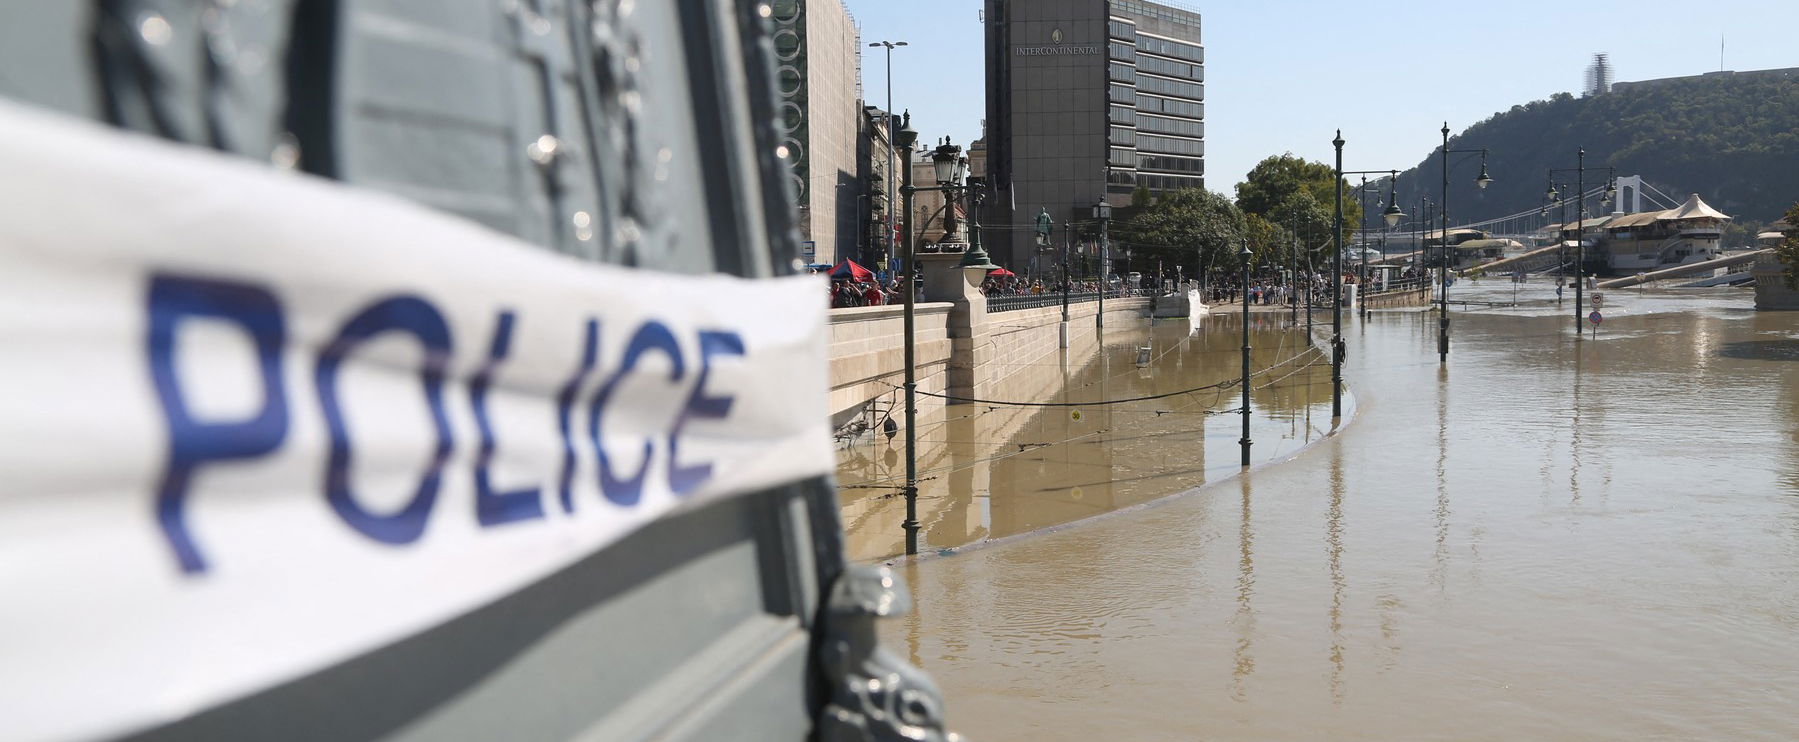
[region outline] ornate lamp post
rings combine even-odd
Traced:
[[[1450,129],[1445,121],[1441,130],[1443,151],[1441,192],[1439,204],[1439,214],[1442,226],[1441,242],[1443,250],[1443,264],[1441,268],[1441,283],[1439,301],[1439,348],[1440,364],[1446,363],[1449,346],[1449,321],[1447,311],[1447,293],[1449,285],[1449,270],[1452,254],[1449,243],[1449,220],[1447,197],[1449,167],[1448,156],[1453,153],[1471,153],[1478,152],[1481,156],[1481,170],[1475,181],[1478,188],[1484,190],[1492,181],[1488,174],[1486,162],[1488,150],[1484,148],[1450,149],[1448,145]]]
[[[905,489],[906,517],[901,526],[906,532],[907,555],[917,554],[917,537],[920,526],[917,517],[915,366],[915,297],[917,280],[916,249],[913,233],[913,200],[917,192],[926,191],[944,192],[947,211],[954,213],[949,204],[959,195],[974,191],[974,203],[978,208],[979,196],[976,184],[963,185],[967,160],[961,156],[961,149],[946,139],[932,152],[933,173],[938,186],[915,187],[911,182],[910,155],[918,135],[910,126],[908,112],[902,119],[902,127],[895,137],[895,143],[907,151],[903,185],[900,190],[904,207],[903,235],[907,284],[904,294],[904,386],[906,417],[906,446],[907,472]],[[963,267],[995,269],[980,246],[980,223],[971,208],[971,245],[959,263]]]
[[[1389,173],[1396,175],[1396,171],[1345,171],[1342,164],[1344,140],[1339,129],[1332,142],[1335,152],[1335,201],[1334,230],[1331,242],[1334,248],[1332,287],[1333,315],[1332,366],[1332,399],[1333,419],[1341,417],[1341,367],[1346,351],[1341,332],[1341,306],[1342,258],[1345,247],[1341,237],[1343,233],[1343,176]],[[1385,217],[1389,225],[1396,224],[1403,215],[1394,202],[1389,207]],[[1364,252],[1363,259],[1364,289],[1365,281],[1366,257]]]

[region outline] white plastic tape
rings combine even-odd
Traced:
[[[204,709],[385,645],[519,589],[688,503],[823,475],[832,465],[826,405],[826,308],[815,278],[752,280],[648,273],[581,262],[386,196],[0,103],[0,453],[0,735],[12,740],[81,739],[126,733]]]

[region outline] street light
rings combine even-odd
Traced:
[[[1096,316],[1096,327],[1103,327],[1104,299],[1109,286],[1109,245],[1108,226],[1112,210],[1111,205],[1102,197],[1092,208],[1093,217],[1098,221],[1100,243],[1099,248],[1101,265],[1098,304]]]
[[[1389,198],[1389,204],[1383,212],[1383,217],[1388,228],[1397,227],[1400,222],[1406,215],[1397,203],[1396,192],[1397,170],[1390,171],[1389,182],[1390,187]]]
[[[1332,292],[1333,307],[1332,374],[1332,415],[1333,421],[1341,417],[1341,365],[1344,354],[1341,330],[1341,296],[1343,243],[1341,237],[1343,230],[1343,174],[1342,155],[1345,142],[1339,129],[1332,142],[1335,150],[1335,210],[1331,242],[1335,255],[1333,263]]]
[[[913,195],[911,157],[918,133],[910,127],[909,112],[902,118],[902,126],[894,135],[894,145],[906,152],[901,191],[904,201],[905,216],[902,223],[904,256],[903,317],[903,343],[906,477],[903,493],[907,515],[902,524],[905,535],[907,555],[917,554],[919,524],[917,516],[916,386],[915,329],[915,295],[917,287],[917,269],[912,227],[912,201]]]
[[[906,518],[902,525],[906,533],[907,555],[917,554],[917,533],[920,528],[916,511],[917,489],[915,424],[916,420],[915,322],[915,296],[917,284],[916,246],[913,231],[913,200],[917,192],[926,191],[944,192],[947,210],[953,211],[950,205],[959,193],[973,192],[975,204],[979,203],[978,184],[962,184],[967,162],[958,146],[951,144],[947,137],[932,152],[933,174],[938,182],[938,186],[916,187],[912,184],[911,155],[918,134],[911,128],[909,112],[902,117],[902,127],[895,135],[895,143],[907,152],[901,192],[903,203],[902,239],[905,251],[906,285],[903,295],[904,302],[903,325],[907,477],[904,491],[906,502]],[[994,268],[980,249],[980,226],[978,218],[971,218],[971,234],[973,242],[961,262],[961,267]],[[979,209],[970,209],[971,215]]]
[[[1584,249],[1585,194],[1584,189],[1584,147],[1578,147],[1577,152],[1577,168],[1551,168],[1548,175],[1552,180],[1557,172],[1575,172],[1577,176],[1574,197],[1576,201],[1575,237],[1576,247],[1575,274],[1575,297],[1574,318],[1577,335],[1577,339],[1584,338],[1583,316],[1584,264],[1585,260]],[[1607,204],[1616,193],[1615,178],[1615,170],[1607,166],[1608,184],[1604,192],[1603,202]],[[1550,192],[1555,193],[1553,184]]]
[[[1488,150],[1483,148],[1449,149],[1450,129],[1445,121],[1441,129],[1443,154],[1442,167],[1441,197],[1439,203],[1439,214],[1442,226],[1441,239],[1443,262],[1441,269],[1441,286],[1439,290],[1439,350],[1440,364],[1446,364],[1449,345],[1449,320],[1447,312],[1447,293],[1449,285],[1449,275],[1452,253],[1449,241],[1449,212],[1447,200],[1449,165],[1448,158],[1451,153],[1471,153],[1478,152],[1481,156],[1482,168],[1475,181],[1478,188],[1485,189],[1492,181],[1487,172],[1486,162]]]
[[[1240,439],[1241,457],[1241,466],[1247,469],[1250,465],[1250,454],[1252,442],[1250,436],[1250,306],[1249,291],[1251,250],[1246,239],[1239,255],[1242,265],[1243,306],[1242,319],[1241,378],[1240,377],[1241,395],[1242,434]]]
[[[1331,281],[1333,308],[1333,327],[1332,356],[1333,360],[1332,389],[1333,419],[1341,417],[1341,367],[1346,351],[1341,332],[1341,310],[1342,256],[1345,249],[1342,238],[1343,230],[1343,191],[1344,175],[1388,174],[1396,179],[1396,171],[1345,171],[1342,164],[1344,140],[1339,129],[1336,136],[1332,141],[1335,151],[1335,179],[1336,198],[1333,235],[1330,241],[1334,249],[1333,276]],[[1403,213],[1398,210],[1396,203],[1391,203],[1384,215],[1390,225],[1395,224]],[[1364,279],[1366,256],[1362,255]]]
[[[887,183],[887,194],[894,194],[895,161],[898,144],[892,116],[892,68],[891,61],[893,48],[908,46],[906,41],[879,41],[868,45],[872,47],[884,47],[886,67],[886,107],[884,112],[885,126],[889,140]],[[888,211],[887,220],[888,243],[886,254],[887,270],[892,275],[895,252],[893,223],[895,218],[893,210],[893,200],[890,196],[887,200]],[[912,270],[909,262],[906,270]]]
[[[935,178],[940,187],[946,187],[958,181],[956,167],[960,153],[960,148],[950,143],[945,139],[938,147],[933,150],[932,157]]]

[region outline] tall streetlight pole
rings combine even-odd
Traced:
[[[1345,143],[1339,130],[1332,142],[1335,152],[1335,203],[1334,230],[1331,241],[1335,255],[1333,265],[1334,275],[1331,282],[1333,307],[1332,376],[1332,397],[1333,419],[1341,417],[1341,368],[1346,352],[1341,333],[1341,286],[1343,274],[1342,263],[1344,249],[1343,232],[1343,188],[1345,175],[1362,175],[1380,173],[1390,173],[1395,171],[1343,171],[1343,147]],[[1393,203],[1383,215],[1389,225],[1396,224],[1403,213]],[[1363,257],[1365,274],[1365,252]]]
[[[1250,278],[1250,261],[1252,254],[1246,239],[1239,255],[1242,266],[1242,282],[1243,286],[1241,368],[1240,384],[1241,388],[1241,412],[1242,434],[1240,439],[1241,459],[1241,467],[1249,468],[1252,441],[1250,435],[1250,302],[1248,289]]]
[[[1360,210],[1356,244],[1359,258],[1359,281],[1357,295],[1359,314],[1365,321],[1368,313],[1366,298],[1368,283],[1368,268],[1366,252],[1367,179],[1366,175],[1361,175],[1357,193]]]
[[[909,111],[904,118],[901,129],[894,133],[894,146],[905,149],[905,168],[902,177],[903,214],[904,284],[902,288],[903,300],[903,343],[906,477],[903,493],[906,505],[906,518],[902,525],[905,534],[907,555],[917,554],[919,525],[917,518],[916,368],[915,347],[915,295],[918,285],[912,220],[914,189],[912,185],[911,154],[918,135],[909,124]]]
[[[951,144],[946,140],[932,152],[934,176],[939,185],[932,187],[916,187],[911,184],[909,165],[901,191],[906,213],[904,228],[907,253],[908,289],[905,293],[904,326],[904,354],[907,419],[907,453],[906,518],[902,525],[906,533],[907,555],[917,554],[917,535],[920,525],[917,519],[916,464],[914,428],[915,418],[914,298],[916,270],[912,229],[912,203],[915,193],[923,191],[944,192],[945,208],[952,209],[955,199],[977,189],[974,183],[964,184],[967,162],[958,146]],[[960,262],[960,267],[992,269],[998,267],[991,264],[981,246],[978,214],[979,195],[975,192],[971,206],[971,243]],[[905,140],[909,159],[912,143],[916,141],[916,133],[911,130],[908,114],[904,128],[896,140]]]
[[[1290,282],[1292,293],[1290,300],[1291,312],[1291,321],[1295,327],[1298,323],[1298,308],[1302,293],[1300,286],[1301,275],[1299,257],[1299,242],[1297,230],[1297,209],[1290,217],[1289,224],[1290,228],[1289,239],[1291,266],[1290,273],[1291,277]],[[1310,311],[1308,305],[1308,317]]]
[[[887,182],[887,194],[893,194],[896,189],[896,152],[899,146],[895,129],[893,125],[892,104],[892,76],[891,57],[893,49],[909,45],[904,41],[879,41],[868,45],[872,47],[884,47],[886,68],[886,107],[884,113],[885,124],[889,143]],[[894,200],[890,195],[887,199],[888,210],[886,227],[887,237],[886,263],[889,275],[895,275],[894,257],[896,252],[894,223],[895,225]],[[905,268],[908,272],[914,272],[908,256]],[[904,179],[909,180],[909,172]],[[908,162],[911,154],[908,149]]]
[[[1331,241],[1334,253],[1332,285],[1333,316],[1332,367],[1332,414],[1333,420],[1341,417],[1341,365],[1345,354],[1341,332],[1341,293],[1342,273],[1343,189],[1343,147],[1345,143],[1339,129],[1332,142],[1335,152],[1335,170],[1337,175],[1334,179],[1335,192],[1333,230]]]
[[[1099,230],[1100,276],[1098,305],[1096,315],[1096,327],[1103,328],[1104,299],[1109,286],[1109,240],[1108,229],[1112,206],[1102,197],[1093,207],[1093,216],[1098,222]]]
[[[1449,139],[1450,129],[1445,121],[1442,127],[1442,175],[1439,214],[1441,222],[1441,241],[1443,257],[1439,303],[1439,350],[1440,364],[1446,364],[1449,347],[1449,320],[1447,312],[1447,293],[1449,285],[1449,272],[1452,253],[1449,242],[1449,212],[1447,202],[1447,192],[1449,184],[1449,155],[1453,153],[1480,153],[1482,164],[1481,171],[1475,181],[1478,188],[1485,189],[1492,181],[1487,172],[1486,160],[1488,152],[1487,148],[1449,149]]]
[[[1575,274],[1575,306],[1574,316],[1577,333],[1577,338],[1584,338],[1584,328],[1580,322],[1583,318],[1584,260],[1584,232],[1585,210],[1584,175],[1584,147],[1577,148],[1577,167],[1573,169],[1561,168],[1550,168],[1550,177],[1553,181],[1556,172],[1567,172],[1571,170],[1576,173],[1576,187],[1574,195],[1576,203],[1575,238],[1576,245]],[[1607,167],[1608,184],[1601,204],[1609,203],[1616,192],[1614,168]],[[1552,183],[1549,196],[1554,199],[1557,195]]]

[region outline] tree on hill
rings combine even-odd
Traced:
[[[1474,185],[1479,155],[1452,154],[1449,187],[1450,222],[1460,224],[1536,210],[1542,205],[1550,168],[1575,168],[1578,148],[1586,149],[1586,185],[1589,190],[1603,184],[1608,165],[1619,175],[1638,175],[1676,201],[1698,192],[1707,202],[1738,219],[1767,221],[1786,210],[1789,194],[1799,191],[1799,99],[1799,78],[1740,75],[1680,80],[1577,99],[1565,93],[1514,107],[1473,125],[1450,141],[1450,148],[1487,148],[1492,185],[1483,191]],[[1400,203],[1416,203],[1421,194],[1438,201],[1443,182],[1441,149],[1436,149],[1418,166],[1399,175]],[[1573,188],[1576,173],[1557,174],[1557,180]],[[1588,203],[1589,215],[1601,209],[1596,199]]]

